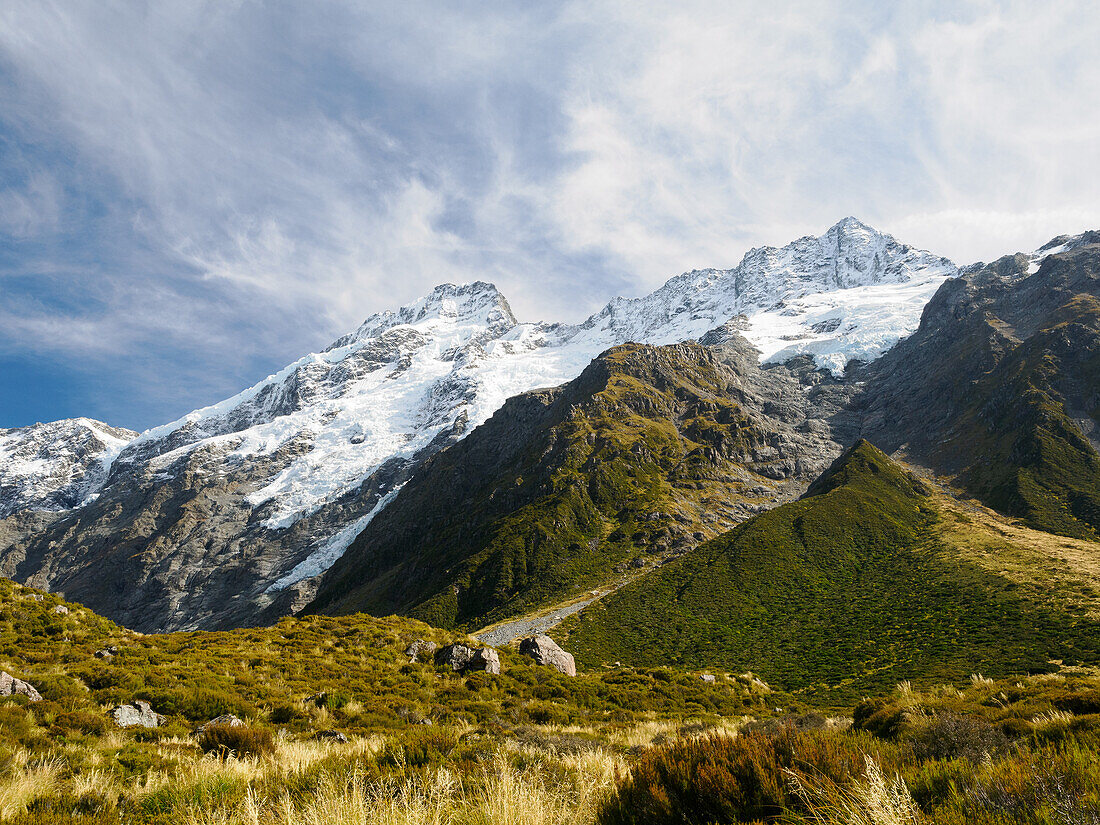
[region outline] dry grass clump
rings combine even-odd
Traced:
[[[794,792],[803,804],[805,812],[787,817],[791,825],[814,823],[818,825],[922,825],[926,822],[901,777],[896,775],[888,781],[873,758],[867,757],[864,777],[844,786],[824,776],[803,774],[790,770],[785,771]]]
[[[65,766],[61,759],[34,759],[28,751],[20,749],[11,754],[8,760],[9,764],[0,781],[0,822],[24,811],[36,799],[48,796],[56,792],[60,785],[60,778]]]

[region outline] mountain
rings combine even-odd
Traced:
[[[560,388],[517,395],[461,442],[425,461],[385,510],[369,523],[325,578],[310,610],[412,615],[440,626],[470,628],[580,592],[628,566],[635,570],[661,562],[781,501],[792,499],[835,457],[846,434],[836,434],[851,389],[807,365],[761,369],[757,353],[736,334],[723,344],[623,345],[598,356],[579,377]]]
[[[80,418],[11,429],[0,429],[0,519],[24,510],[59,511],[74,508],[96,494],[106,479],[108,468],[124,446],[139,434],[131,431],[113,427],[91,419]]]
[[[970,267],[962,276],[945,284],[927,305],[917,332],[860,373],[865,389],[856,404],[864,421],[863,434],[891,452],[902,448],[911,459],[951,477],[981,501],[1036,528],[1079,538],[1100,538],[1100,376],[1100,232],[1056,239],[1032,256],[1007,256],[987,266]]]
[[[1048,670],[1050,659],[1095,662],[1100,655],[1100,618],[1094,598],[1086,612],[1074,600],[1084,581],[1077,577],[1060,584],[1035,572],[1050,564],[1027,535],[1016,545],[1005,542],[999,524],[987,530],[971,515],[965,544],[946,526],[963,524],[947,497],[861,439],[816,480],[801,500],[779,506],[702,545],[565,622],[558,634],[586,667],[612,662],[749,670],[792,691],[811,690],[847,697],[910,678],[942,683],[960,680],[977,671],[988,675]],[[985,565],[973,546],[988,541],[1009,545],[1000,554],[1030,553],[1025,570],[1043,579],[1038,587],[1010,572],[1004,558]]]
[[[236,396],[136,437],[113,459],[97,497],[46,518],[32,501],[0,523],[0,572],[78,598],[104,614],[143,631],[240,625],[299,609],[313,597],[318,579],[427,458],[462,438],[518,393],[571,381],[601,352],[629,341],[665,344],[740,331],[770,364],[804,355],[838,376],[850,359],[871,360],[915,328],[923,302],[958,270],[946,259],[913,249],[848,218],[817,238],[802,238],[781,249],[753,249],[735,269],[695,271],[676,277],[645,299],[616,299],[580,325],[518,323],[501,293],[489,284],[445,285],[408,307],[375,315],[322,353],[306,356]]]

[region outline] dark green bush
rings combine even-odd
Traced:
[[[300,708],[287,704],[282,704],[274,707],[268,715],[269,721],[274,724],[288,724],[304,717],[307,715]]]
[[[105,733],[108,727],[107,720],[102,714],[84,711],[73,711],[60,714],[56,718],[54,724],[63,731],[73,731],[90,735],[101,735]]]
[[[273,753],[275,748],[270,730],[242,725],[214,725],[205,729],[196,740],[199,747],[206,753],[215,753],[223,758],[230,756],[242,757],[251,756],[261,756]]]
[[[815,778],[825,778],[842,784],[863,773],[865,761],[860,746],[868,744],[866,738],[817,732],[801,732],[789,727],[773,733],[754,731],[734,738],[714,735],[651,749],[632,767],[630,776],[601,808],[596,821],[601,825],[680,825],[771,820],[800,805],[783,770],[810,771]]]

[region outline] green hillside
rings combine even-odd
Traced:
[[[768,420],[737,400],[751,378],[736,375],[716,350],[692,344],[662,347],[627,345],[609,350],[565,387],[517,397],[464,440],[434,457],[357,539],[327,576],[310,610],[332,613],[408,614],[438,626],[470,628],[513,615],[604,581],[618,564],[697,544],[742,519],[731,512],[736,505],[770,503],[777,487],[776,474],[757,454],[782,455],[774,446],[779,419]],[[754,353],[745,359],[759,375]]]
[[[905,679],[955,681],[977,672],[997,674],[1046,670],[1050,659],[1094,661],[1100,653],[1100,628],[1094,619],[1072,613],[1049,598],[1044,602],[1024,595],[1017,583],[951,551],[937,539],[938,512],[930,489],[866,441],[859,442],[811,487],[805,498],[759,516],[607,598],[562,626],[570,649],[588,666],[610,661],[638,664],[670,663],[686,667],[710,665],[736,670],[752,670],[789,689],[849,697]]]

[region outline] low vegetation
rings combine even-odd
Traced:
[[[731,525],[730,506],[739,501],[770,502],[775,481],[749,472],[752,456],[766,446],[769,435],[759,419],[731,399],[730,377],[712,352],[701,346],[656,347],[628,344],[602,354],[576,379],[559,389],[511,399],[492,419],[461,442],[433,457],[403,489],[401,495],[374,520],[330,571],[311,610],[335,612],[403,613],[442,627],[476,628],[572,596],[608,579],[617,565],[651,563],[654,556],[714,535]]]
[[[957,518],[952,521],[954,536],[949,543],[940,528],[941,513],[930,487],[866,442],[859,443],[817,482],[803,499],[771,510],[611,595],[563,625],[570,650],[589,668],[617,660],[645,667],[661,661],[685,668],[719,667],[750,669],[772,683],[827,704],[853,702],[868,691],[881,691],[907,677],[922,683],[956,682],[979,670],[996,675],[1050,671],[1053,661],[1092,663],[1100,657],[1100,623],[1072,592],[1064,597],[1055,586],[1036,591],[988,562],[969,559],[961,551]]]

